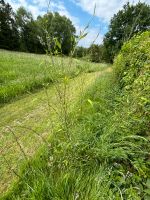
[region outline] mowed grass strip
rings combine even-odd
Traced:
[[[102,65],[96,64],[91,64],[85,61],[81,61],[76,59],[73,59],[66,57],[63,58],[59,56],[52,57],[45,55],[40,55],[28,53],[13,52],[4,50],[0,50],[0,106],[4,105],[4,104],[12,101],[12,100],[20,98],[23,94],[32,92],[38,89],[45,87],[46,84],[52,83],[58,81],[66,75],[73,78],[83,72],[88,72],[99,71]],[[102,66],[105,68],[105,65]]]
[[[44,89],[36,93],[28,95],[25,97],[12,103],[5,106],[0,109],[0,153],[1,151],[0,160],[1,164],[0,169],[0,188],[1,192],[6,191],[8,187],[16,177],[13,170],[18,171],[20,165],[25,159],[23,153],[17,143],[15,138],[14,133],[23,150],[27,157],[33,156],[36,151],[43,145],[43,139],[50,137],[54,129],[58,129],[61,122],[61,104],[59,94],[64,91],[64,86],[63,82],[61,83],[56,83],[52,85],[47,89]],[[76,101],[81,97],[86,88],[94,82],[97,76],[98,76],[103,72],[95,72],[93,73],[85,73],[79,76],[74,79],[68,79],[66,94],[67,98],[67,112],[71,112],[74,106]]]

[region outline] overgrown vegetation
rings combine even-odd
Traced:
[[[109,31],[105,34],[104,42],[105,52],[104,50],[105,56],[105,60],[108,62],[113,62],[114,58],[119,52],[123,44],[136,34],[150,29],[150,5],[143,3],[140,2],[135,5],[133,5],[128,2],[128,3],[124,5],[123,9],[121,10],[116,14],[115,14],[111,20],[109,27]]]
[[[149,135],[148,131],[149,125],[149,78],[149,67],[150,55],[148,50],[150,46],[150,32],[146,32],[133,38],[128,42],[124,44],[120,53],[116,59],[114,66],[114,71],[109,72],[109,70],[103,74],[91,88],[84,95],[75,107],[74,111],[70,113],[67,123],[67,127],[61,124],[51,137],[48,147],[47,144],[37,156],[23,167],[18,183],[13,186],[12,190],[2,199],[73,199],[94,200],[109,199],[148,200],[150,197],[150,162],[149,158],[150,154]]]
[[[19,99],[0,108],[0,153],[0,178],[0,193],[4,193],[9,188],[13,181],[17,178],[16,174],[24,160],[30,159],[39,149],[43,145],[43,141],[46,142],[53,132],[58,128],[61,123],[65,123],[65,126],[67,126],[67,122],[68,114],[73,108],[78,99],[82,95],[86,88],[94,82],[99,73],[103,73],[104,68],[103,65],[99,65],[99,69],[97,65],[95,66],[98,72],[90,73],[83,73],[76,77],[72,79],[68,77],[63,77],[59,83],[54,83],[50,85],[35,93],[31,93]],[[22,146],[21,150],[18,143]]]
[[[103,45],[99,45],[93,44],[89,47],[88,51],[89,53],[88,52],[89,56],[89,60],[92,62],[101,63],[105,62],[104,51],[104,46]]]

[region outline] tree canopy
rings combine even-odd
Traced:
[[[53,51],[51,52],[55,51],[56,45],[56,40],[54,39],[57,39],[57,43],[58,41],[60,45],[58,49],[57,50],[62,52],[64,54],[68,55],[72,49],[73,45],[73,42],[72,37],[74,37],[76,32],[75,28],[70,20],[64,16],[58,15],[60,14],[56,12],[54,13],[50,13],[50,12],[46,14],[43,17],[39,16],[36,22],[39,28],[39,36],[45,48],[50,49]]]
[[[15,19],[15,14],[12,9],[10,5],[9,4],[4,2],[4,0],[0,0],[0,48],[9,49],[15,50],[18,49],[19,41],[18,42],[19,34],[18,35],[17,25]]]
[[[104,49],[103,45],[92,44],[88,50],[90,58],[91,61],[94,62],[103,62],[104,60]]]
[[[5,3],[4,0],[0,0],[0,48],[12,50],[17,50],[27,52],[40,53],[44,53],[48,48],[53,54],[56,49],[56,43],[60,45],[57,45],[57,51],[63,54],[68,55],[72,49],[74,42],[73,38],[74,38],[76,30],[71,21],[67,17],[59,15],[57,12],[53,13],[49,12],[43,16],[40,16],[36,19],[33,18],[32,13],[28,12],[25,8],[21,7],[14,13],[11,6],[9,3]]]
[[[104,40],[104,46],[105,48],[107,61],[112,62],[114,58],[114,57],[119,51],[124,42],[128,40],[135,34],[139,32],[142,32],[146,30],[150,29],[150,6],[144,3],[139,2],[139,3],[135,5],[131,5],[128,1],[128,3],[124,5],[123,9],[121,10],[116,14],[112,18],[109,26],[109,30],[106,34]]]
[[[38,26],[36,22],[33,18],[32,13],[29,12],[24,9],[26,8],[21,7],[17,10],[16,15],[16,20],[18,28],[20,39],[19,41],[20,45],[20,50],[23,51],[39,53],[44,53],[44,48],[40,41],[40,39],[38,35]]]

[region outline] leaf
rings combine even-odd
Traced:
[[[69,80],[69,77],[65,76],[64,79],[64,83],[67,84],[68,84]]]
[[[126,136],[122,138],[122,140],[127,139],[136,139],[139,140],[137,139],[141,140],[140,139],[145,141],[148,142],[148,140],[144,137],[136,135],[129,135],[131,136]]]
[[[61,49],[61,45],[59,41],[58,40],[57,38],[56,40],[56,46],[60,49]]]
[[[150,195],[146,195],[144,198],[144,200],[150,200]]]
[[[82,39],[86,37],[88,33],[84,33],[86,34],[81,35],[79,39]]]
[[[150,188],[150,178],[148,178],[146,184],[147,187]]]
[[[89,99],[87,100],[91,106],[92,108],[93,106],[93,102]]]
[[[145,189],[144,192],[149,195],[150,195],[150,189]]]

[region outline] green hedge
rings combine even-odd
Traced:
[[[144,74],[146,80],[148,77],[148,73],[150,69],[150,31],[147,31],[143,33],[133,37],[132,39],[124,44],[119,54],[115,60],[114,64],[115,68],[115,72],[118,79],[119,77],[119,81],[122,87],[125,87],[127,90],[135,84],[135,81],[137,86],[137,82],[144,81],[142,78]]]
[[[128,42],[124,44],[122,48],[120,53],[115,60],[114,67],[115,65],[115,72],[117,80],[119,80],[119,85],[120,85],[127,103],[125,104],[129,104],[130,109],[130,113],[132,116],[132,118],[137,119],[136,129],[137,129],[138,134],[143,135],[148,135],[149,130],[148,123],[149,125],[150,103],[150,71],[150,31],[147,31],[143,33],[134,37]]]

